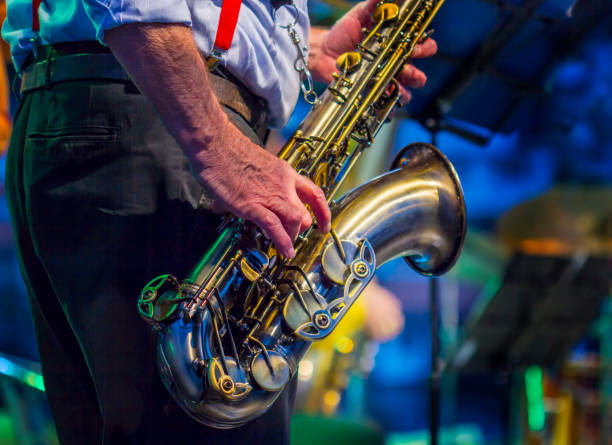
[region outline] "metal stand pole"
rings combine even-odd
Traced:
[[[605,445],[610,444],[610,429],[611,427],[609,407],[612,399],[612,380],[610,376],[610,369],[612,361],[612,343],[611,339],[612,331],[612,298],[609,298],[605,301],[604,310],[601,316],[600,343],[600,408],[601,413],[600,416],[601,430],[599,443]]]
[[[438,436],[440,420],[440,378],[439,355],[439,333],[440,313],[438,293],[438,278],[432,277],[429,281],[429,299],[431,330],[431,370],[429,390],[429,406],[430,410],[429,417],[429,421],[430,445],[438,445]],[[437,147],[437,135],[440,129],[440,121],[436,120],[429,128],[431,135],[431,144]]]
[[[438,435],[440,419],[440,385],[439,362],[439,345],[438,341],[439,321],[438,281],[436,277],[429,279],[429,299],[431,327],[431,369],[429,395],[429,406],[430,410],[429,421],[430,445],[438,445]]]

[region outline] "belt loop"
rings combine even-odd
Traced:
[[[51,69],[52,71],[52,65],[54,61],[54,60],[51,56],[45,61],[47,62],[45,76],[45,87],[48,91],[49,90],[53,87]]]
[[[19,74],[15,76],[14,77],[11,83],[11,90],[15,97],[20,101],[22,100],[23,96],[21,92],[21,88],[22,78]]]

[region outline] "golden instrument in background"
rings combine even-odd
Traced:
[[[332,220],[330,233],[322,234],[313,227],[300,236],[295,244],[296,256],[291,260],[280,256],[263,233],[252,224],[228,217],[218,239],[183,283],[168,274],[155,278],[143,289],[138,304],[140,314],[158,330],[158,365],[163,382],[180,406],[197,421],[218,428],[235,428],[265,413],[294,375],[311,342],[328,337],[370,281],[377,267],[395,258],[405,257],[413,269],[430,276],[448,271],[459,254],[465,233],[465,208],[460,184],[452,165],[435,147],[417,142],[403,149],[392,164],[392,170],[350,191],[336,202],[333,198],[345,178],[399,102],[400,92],[396,78],[418,43],[429,36],[428,27],[444,0],[400,0],[380,3],[373,12],[374,25],[354,51],[341,55],[338,60],[335,78],[280,153],[280,157],[322,188],[330,205]]]
[[[300,363],[298,374],[299,383],[294,412],[302,412],[313,415],[335,416],[341,410],[343,415],[354,420],[359,419],[364,415],[365,401],[359,394],[361,386],[374,366],[374,359],[378,350],[378,344],[387,342],[398,336],[404,327],[404,319],[401,302],[395,295],[373,279],[364,290],[358,299],[333,332],[325,338],[314,343]],[[352,385],[354,391],[347,400],[350,400],[350,406],[341,407],[341,403],[344,398],[346,388]]]

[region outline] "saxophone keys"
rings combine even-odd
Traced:
[[[419,43],[423,43],[427,40],[433,35],[434,31],[434,29],[432,28],[423,33],[419,41]]]
[[[361,260],[359,260],[354,262],[351,266],[352,271],[354,275],[356,275],[358,278],[363,279],[368,277],[370,273],[370,268],[366,262]]]
[[[258,352],[254,357],[251,363],[251,376],[258,386],[267,391],[276,392],[284,388],[291,376],[290,368],[286,359],[279,353],[275,351],[267,351],[267,360],[262,352]]]
[[[336,64],[337,69],[344,73],[349,74],[354,72],[359,69],[362,63],[362,57],[360,53],[355,51],[352,51],[341,54],[337,59]]]
[[[318,329],[322,331],[326,331],[330,326],[332,322],[332,317],[328,312],[324,310],[320,310],[315,313],[312,318],[314,324]]]
[[[375,21],[379,23],[385,23],[396,19],[399,15],[399,8],[397,4],[393,3],[383,3],[378,6],[373,12],[372,16]]]
[[[234,392],[236,387],[235,383],[231,377],[227,375],[223,375],[218,381],[218,385],[223,394],[227,396],[232,395]]]
[[[168,319],[175,314],[181,297],[180,290],[180,286],[177,279],[168,273],[157,277],[150,281],[142,290],[138,302],[138,310],[141,317],[154,326],[158,323]]]
[[[254,249],[247,252],[242,258],[240,262],[240,267],[241,271],[247,280],[254,282],[260,278],[268,266],[270,261],[268,256],[264,252]]]
[[[359,247],[357,243],[346,240],[334,239],[334,242],[328,244],[323,253],[321,259],[322,267],[326,277],[337,285],[344,285],[350,274],[350,265]]]
[[[239,368],[234,360],[230,358],[226,358],[226,363],[228,367],[228,373],[225,373],[223,366],[217,358],[212,358],[208,364],[208,386],[216,393],[226,400],[235,401],[244,399],[250,392],[252,388],[248,383],[244,372]]]

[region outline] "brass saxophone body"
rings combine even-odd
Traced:
[[[417,42],[427,37],[427,29],[443,0],[399,0],[379,4],[373,14],[375,24],[355,50],[338,58],[338,74],[278,156],[323,188],[332,212],[331,232],[323,235],[313,227],[299,237],[295,244],[296,256],[292,261],[280,256],[258,228],[234,218],[220,229],[220,236],[187,278],[180,283],[169,274],[155,278],[143,289],[138,304],[140,314],[158,331],[158,365],[163,382],[180,406],[197,421],[218,428],[235,428],[265,413],[297,371],[298,364],[312,342],[326,337],[337,325],[381,265],[394,258],[404,257],[415,270],[426,275],[440,274],[452,266],[459,253],[465,233],[465,208],[460,184],[452,166],[434,146],[418,143],[407,146],[396,158],[390,171],[356,188],[334,202],[333,198],[362,151],[368,147],[401,98],[395,77],[409,58]]]

